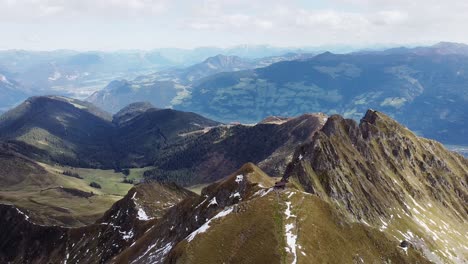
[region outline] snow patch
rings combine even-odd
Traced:
[[[407,256],[408,252],[407,254],[408,247],[404,247],[398,246],[398,248],[402,249],[406,254]]]
[[[293,254],[294,258],[292,264],[296,264],[297,262],[297,254],[296,250],[297,242],[297,235],[293,234],[292,230],[294,229],[294,223],[290,223],[285,225],[285,230],[286,240],[288,247],[286,247],[287,252]],[[292,215],[290,210],[291,206],[291,202],[286,202],[287,208],[286,207],[285,213],[287,217],[286,219],[289,219],[290,217],[294,217],[296,216]]]
[[[145,221],[150,220],[150,218],[142,208],[140,208],[142,207],[138,208],[138,213],[137,218],[140,220]]]
[[[369,223],[368,224],[365,220],[361,219],[360,221],[364,224],[368,226],[370,226]]]
[[[212,205],[218,205],[218,203],[216,199],[216,197],[214,197],[210,200],[210,204],[209,202],[208,207]]]
[[[292,217],[296,217],[294,214],[293,216],[290,209],[291,207],[291,202],[286,202],[287,207],[285,211],[285,215],[288,217],[285,219],[288,219]]]
[[[173,242],[169,242],[162,247],[158,249],[154,252],[149,254],[148,260],[147,261],[148,263],[152,263],[157,260],[163,260],[165,256],[169,253],[173,246]],[[156,247],[159,241],[158,239],[153,245],[149,246],[147,250],[138,258],[134,261],[131,263],[138,263],[144,257],[154,248]]]
[[[231,213],[233,211],[233,207],[230,207],[220,212],[212,218],[209,220],[199,228],[193,232],[186,238],[188,242],[191,242],[197,235],[205,232],[210,228],[210,224],[213,220],[224,217]]]
[[[17,208],[15,209],[19,212],[18,213],[22,214],[25,218],[25,220],[29,220],[29,216],[27,215],[23,212]]]
[[[242,182],[244,177],[243,175],[237,175],[236,178],[235,182],[236,181],[238,183]]]
[[[137,214],[137,219],[144,221],[147,221],[152,219],[153,218],[149,217],[143,209],[138,203],[136,197],[137,191],[136,193],[136,190],[131,199],[133,200],[136,207],[138,209]]]
[[[241,199],[241,196],[239,192],[237,192],[235,193],[230,195],[230,198],[237,198]]]
[[[66,257],[64,261],[64,264],[67,264],[67,260],[69,259],[69,252],[68,254],[67,252]]]
[[[380,221],[383,223],[381,227],[380,226],[380,231],[382,231],[388,228],[388,223],[387,223],[380,218]]]
[[[127,241],[128,241],[133,238],[134,235],[133,230],[131,230],[127,232],[121,231],[118,232],[123,235],[122,238]]]
[[[205,203],[208,199],[208,197],[206,197],[202,202],[195,207],[196,210],[198,208]]]
[[[256,192],[253,196],[258,196],[263,197],[273,190],[273,188],[268,188],[270,189],[262,189]]]

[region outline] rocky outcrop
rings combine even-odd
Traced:
[[[410,131],[382,113],[370,109],[358,125],[355,121],[332,115],[321,130],[316,133],[312,142],[301,147],[296,152],[293,160],[283,177],[295,183],[309,193],[314,194],[335,205],[336,209],[348,214],[357,220],[378,225],[383,229],[387,229],[391,222],[395,222],[394,233],[418,230],[420,237],[425,237],[429,248],[441,248],[445,252],[447,246],[439,237],[450,237],[454,247],[460,248],[457,253],[438,254],[453,261],[467,252],[457,241],[466,230],[466,222],[468,218],[468,160],[458,154],[448,151],[439,143],[416,136]],[[439,230],[437,223],[446,223],[446,227]],[[451,228],[459,231],[449,234],[445,233]],[[443,262],[448,260],[433,260],[437,262]]]

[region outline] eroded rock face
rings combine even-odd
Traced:
[[[337,209],[350,215],[357,220],[381,225],[381,229],[387,229],[391,222],[395,222],[394,231],[398,234],[407,230],[419,230],[419,237],[426,237],[427,248],[434,247],[446,248],[440,237],[448,237],[460,252],[452,254],[443,253],[452,261],[467,253],[460,243],[456,242],[466,230],[466,222],[468,218],[468,159],[447,150],[440,143],[415,136],[412,132],[380,112],[369,110],[359,124],[352,120],[345,119],[339,116],[331,116],[321,130],[316,133],[312,142],[299,148],[283,177],[296,183],[307,192],[314,194],[335,205]],[[443,223],[447,224],[445,228],[435,231]],[[452,234],[445,233],[451,228],[457,231]],[[431,261],[442,262],[447,260],[439,260],[434,257]]]

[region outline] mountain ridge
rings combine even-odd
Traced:
[[[468,160],[458,154],[445,150],[440,143],[415,136],[412,132],[387,116],[374,110],[369,110],[359,124],[352,120],[337,116],[331,116],[321,130],[314,135],[314,140],[298,149],[283,178],[296,184],[306,192],[314,194],[335,205],[337,210],[349,215],[357,221],[379,225],[381,230],[388,230],[396,239],[407,240],[413,243],[433,262],[442,263],[446,261],[457,262],[468,254],[463,246],[462,234],[467,227],[466,222],[468,215],[468,195],[467,191]],[[439,238],[443,236],[451,238],[449,246]],[[444,223],[443,227],[437,226],[436,222]],[[448,230],[460,230],[455,232]]]
[[[86,167],[119,168],[118,159],[124,159],[126,155],[133,155],[131,151],[135,151],[139,148],[153,149],[158,144],[162,146],[172,140],[177,139],[175,135],[201,129],[205,126],[213,126],[219,123],[202,117],[196,114],[167,109],[159,110],[150,106],[145,106],[146,111],[140,111],[132,118],[119,126],[113,123],[111,115],[86,102],[59,96],[45,96],[41,97],[32,97],[17,107],[0,116],[0,138],[5,141],[19,141],[32,146],[28,149],[35,150],[30,154],[47,162],[57,162],[63,165],[69,165]],[[130,141],[137,145],[124,145]],[[133,150],[126,151],[124,150],[133,146]],[[150,155],[148,159],[153,159],[154,155]],[[151,131],[161,131],[155,134]],[[141,131],[136,131],[137,127]]]
[[[77,228],[65,228],[57,226],[41,226],[31,222],[29,210],[1,204],[0,260],[15,263],[30,263],[48,261],[76,261],[122,263],[218,263],[222,261],[239,262],[267,260],[271,263],[294,262],[298,263],[317,262],[344,263],[378,262],[409,263],[458,263],[467,257],[463,233],[467,232],[467,191],[468,160],[457,154],[448,151],[439,143],[419,137],[389,117],[375,110],[368,110],[360,123],[338,116],[313,115],[289,120],[270,118],[260,126],[295,127],[310,119],[320,121],[316,132],[303,134],[308,140],[298,146],[282,177],[283,186],[252,163],[246,163],[228,175],[211,183],[197,195],[172,184],[149,182],[138,184],[108,210],[96,223]],[[31,236],[20,236],[21,232],[28,232]]]

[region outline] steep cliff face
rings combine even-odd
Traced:
[[[330,117],[322,129],[316,133],[312,142],[298,149],[284,176],[307,192],[314,194],[334,205],[336,209],[351,216],[357,220],[379,226],[397,239],[411,240],[425,251],[427,257],[436,262],[455,261],[466,258],[468,254],[463,236],[468,230],[466,222],[468,218],[468,161],[461,156],[444,149],[442,145],[436,142],[415,136],[412,132],[380,112],[369,110],[358,125],[355,121],[336,116]]]

